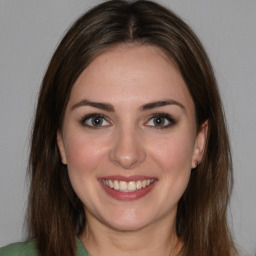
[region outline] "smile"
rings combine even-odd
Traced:
[[[154,183],[154,179],[145,179],[141,180],[131,181],[116,180],[106,179],[102,179],[103,184],[108,187],[115,190],[122,192],[133,192],[147,187]]]

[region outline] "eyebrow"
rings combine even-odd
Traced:
[[[110,112],[114,112],[115,111],[113,106],[110,104],[109,103],[95,102],[87,100],[83,100],[75,104],[71,107],[71,110],[73,110],[79,107],[84,106],[88,106],[96,108]],[[169,105],[176,105],[182,108],[183,109],[185,109],[184,104],[183,106],[180,102],[173,100],[165,100],[161,101],[151,102],[144,105],[139,108],[140,111],[150,110],[156,108]]]
[[[72,106],[71,110],[73,110],[79,107],[84,106],[89,106],[103,110],[110,112],[114,112],[114,107],[110,104],[106,103],[94,102],[87,100],[83,100],[77,103]]]
[[[155,108],[164,106],[169,105],[176,105],[182,108],[183,109],[185,109],[184,104],[183,106],[180,102],[173,100],[162,100],[164,101],[159,101],[148,103],[140,107],[140,109],[141,111],[148,110]]]

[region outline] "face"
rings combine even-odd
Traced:
[[[70,180],[74,190],[84,205],[85,212],[88,222],[98,221],[109,227],[119,230],[136,230],[160,222],[175,219],[178,202],[186,188],[190,177],[191,168],[195,168],[195,163],[201,160],[204,148],[207,127],[196,128],[194,104],[180,73],[177,68],[158,48],[151,46],[134,46],[122,45],[109,50],[97,57],[82,73],[72,88],[70,99],[66,109],[62,129],[58,133],[57,140],[63,163],[67,165]]]

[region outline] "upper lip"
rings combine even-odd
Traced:
[[[115,175],[113,176],[108,176],[100,177],[99,179],[109,180],[126,181],[126,182],[142,180],[157,180],[157,178],[156,177],[148,176],[143,176],[139,175],[127,176]]]

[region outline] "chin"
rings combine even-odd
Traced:
[[[137,231],[142,229],[148,225],[144,222],[135,222],[134,220],[130,222],[128,221],[121,222],[109,223],[110,227],[115,230],[123,232],[128,231],[128,232]]]
[[[142,213],[137,214],[134,211],[130,210],[126,211],[122,214],[114,214],[110,216],[106,220],[106,215],[104,219],[105,224],[113,229],[121,231],[134,231],[142,229],[147,226],[154,222],[153,218],[149,218],[150,216],[147,218],[145,214],[140,214]]]

